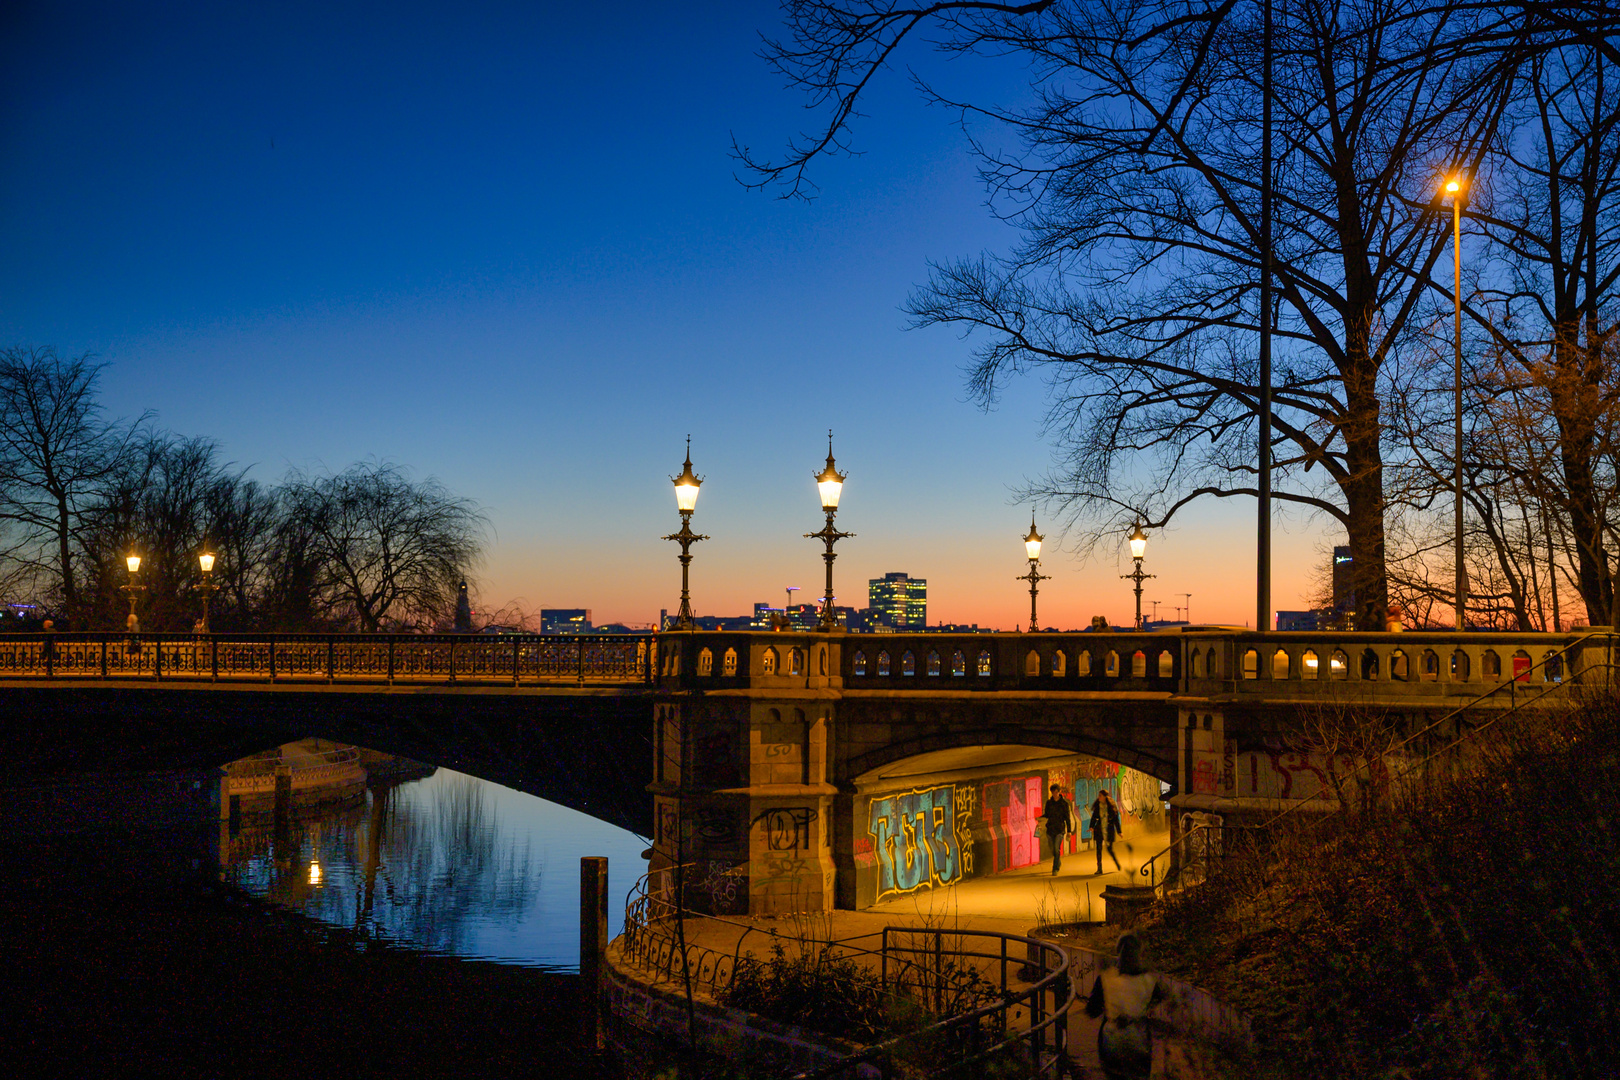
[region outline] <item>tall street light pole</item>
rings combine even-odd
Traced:
[[[823,530],[812,534],[805,534],[805,538],[818,538],[825,541],[826,584],[821,614],[817,629],[821,631],[830,631],[838,628],[834,607],[833,580],[834,545],[837,540],[856,535],[838,531],[835,526],[835,517],[843,483],[848,476],[837,471],[832,449],[832,433],[829,429],[829,452],[824,470],[815,477],[822,505],[826,518]]]
[[[1037,531],[1032,511],[1031,529],[1024,539],[1029,566],[1028,573],[1016,579],[1029,581],[1031,609],[1029,632],[1034,633],[1039,631],[1037,613],[1037,585],[1040,580],[1049,580],[1050,576],[1040,574],[1038,568],[1043,538]]]
[[[1147,541],[1147,537],[1140,523],[1137,523],[1129,539],[1134,565],[1133,573],[1121,575],[1122,579],[1133,580],[1135,596],[1135,629],[1141,630],[1143,625],[1142,614],[1142,581],[1156,577],[1143,572],[1142,565]]]
[[[693,626],[693,615],[689,594],[689,567],[691,560],[690,545],[709,538],[704,535],[693,533],[690,527],[690,518],[694,511],[702,480],[693,473],[690,458],[690,436],[688,436],[686,457],[682,474],[672,478],[682,523],[680,531],[662,538],[666,540],[679,542],[681,546],[682,587],[680,607],[676,619],[676,629],[691,630]]]
[[[1272,0],[1265,0],[1263,32],[1261,187],[1261,251],[1259,371],[1259,408],[1257,558],[1257,626],[1261,631],[1271,630],[1272,422],[1272,245],[1272,152]]]
[[[1463,185],[1460,175],[1446,182],[1445,189],[1452,196],[1454,253],[1454,509],[1455,609],[1456,630],[1465,630],[1466,592],[1467,588],[1463,540],[1463,359],[1462,333],[1460,225],[1461,206],[1465,197],[1462,192]]]

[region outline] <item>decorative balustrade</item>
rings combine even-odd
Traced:
[[[1260,632],[1212,628],[1135,633],[857,634],[834,635],[726,632],[667,635],[661,674],[693,687],[763,686],[834,676],[846,691],[953,691],[1065,690],[1256,696],[1260,697],[1331,696],[1349,691],[1376,697],[1472,697],[1486,689],[1510,697],[1531,685],[1558,688],[1608,679],[1614,660],[1615,636],[1605,629],[1556,634],[1504,632]]]
[[[15,634],[0,636],[0,679],[61,680],[265,681],[295,683],[393,683],[529,685],[641,685],[651,683],[656,666],[656,635],[348,635]]]

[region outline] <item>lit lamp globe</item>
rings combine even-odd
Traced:
[[[128,571],[131,575],[138,573],[142,559],[139,555],[131,554],[126,557],[126,563]]]
[[[199,563],[202,573],[206,574],[210,574],[214,568],[215,558],[214,554],[205,552],[199,555]]]
[[[831,451],[829,451],[826,468],[816,479],[822,507],[827,512],[831,513],[837,509],[844,480],[848,474],[841,474],[837,472]]]
[[[1457,179],[1450,179],[1445,185],[1445,191],[1452,194],[1457,194],[1461,189],[1461,182]]]
[[[694,474],[688,457],[685,463],[683,473],[673,480],[679,513],[689,514],[694,511],[702,481]]]
[[[1135,527],[1129,539],[1132,558],[1138,560],[1144,557],[1148,537],[1143,530],[1142,526],[1138,523]]]
[[[1036,529],[1035,523],[1032,516],[1031,530],[1024,540],[1027,556],[1030,561],[1038,561],[1040,557],[1043,539]]]

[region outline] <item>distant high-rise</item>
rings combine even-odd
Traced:
[[[551,634],[590,633],[592,629],[591,614],[590,609],[542,609],[540,615],[542,633]]]
[[[923,629],[926,625],[926,579],[914,578],[905,573],[892,572],[879,579],[869,579],[869,597],[871,613],[874,619],[894,628]]]
[[[1332,576],[1333,606],[1339,613],[1354,613],[1356,609],[1356,601],[1353,577],[1354,571],[1351,551],[1348,546],[1334,546],[1332,558]]]

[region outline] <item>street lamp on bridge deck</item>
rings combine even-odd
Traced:
[[[1039,574],[1038,569],[1043,538],[1037,531],[1032,510],[1031,528],[1024,540],[1029,566],[1028,573],[1016,579],[1029,581],[1031,605],[1030,632],[1034,633],[1039,631],[1036,606],[1037,586],[1040,580],[1049,580],[1051,576]]]
[[[1143,627],[1142,612],[1142,581],[1156,577],[1143,572],[1142,565],[1147,542],[1147,536],[1140,523],[1137,523],[1129,539],[1131,554],[1135,564],[1133,573],[1121,575],[1122,579],[1133,580],[1135,596],[1135,628],[1140,631]]]
[[[126,621],[127,630],[132,634],[139,633],[139,622],[136,610],[139,594],[145,591],[145,587],[139,583],[138,575],[142,559],[140,555],[131,553],[126,558],[126,565],[129,577],[128,583],[120,588],[127,593],[131,610]]]
[[[198,556],[199,565],[202,575],[202,582],[192,588],[202,596],[202,616],[199,627],[199,633],[210,634],[210,617],[211,597],[219,588],[212,583],[212,575],[216,558],[205,542],[203,551]]]
[[[843,483],[848,476],[837,471],[832,449],[832,433],[829,429],[829,451],[825,468],[816,478],[822,507],[826,514],[824,529],[814,534],[804,534],[806,538],[819,538],[825,541],[826,584],[821,614],[817,629],[825,632],[838,628],[834,606],[833,581],[834,544],[837,540],[856,535],[838,531],[834,523]]]
[[[682,523],[680,532],[662,537],[666,540],[679,542],[681,546],[682,587],[680,607],[676,619],[676,628],[690,631],[693,627],[693,612],[690,604],[689,589],[689,567],[692,557],[690,553],[690,545],[709,537],[691,532],[690,519],[694,511],[702,480],[693,473],[690,458],[690,438],[688,434],[686,458],[682,474],[672,478]]]

